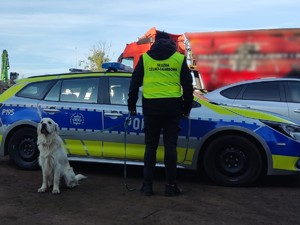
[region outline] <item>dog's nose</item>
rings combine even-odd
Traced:
[[[46,128],[46,124],[44,122],[42,125],[42,128]]]
[[[43,135],[48,135],[49,133],[47,129],[47,124],[46,123],[42,123],[40,131],[41,131],[41,133],[45,134]]]

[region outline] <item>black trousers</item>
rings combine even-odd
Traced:
[[[145,145],[146,145],[144,157],[144,183],[152,183],[153,180],[156,161],[156,153],[159,142],[161,131],[163,135],[164,151],[164,159],[166,178],[167,183],[176,183],[177,152],[177,145],[179,129],[180,116],[173,116],[151,115],[145,115],[144,118],[145,140]]]

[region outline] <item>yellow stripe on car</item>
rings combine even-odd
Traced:
[[[68,139],[64,139],[65,144],[68,150],[71,155],[77,155],[86,156],[87,154],[85,149],[80,140],[74,140]]]
[[[205,106],[210,109],[220,114],[227,115],[235,115],[234,113],[223,108],[218,105],[215,105],[213,104],[200,99],[194,99],[202,105]]]
[[[297,170],[295,166],[296,163],[299,159],[299,157],[288,156],[278,155],[272,155],[273,163],[273,168],[276,169],[287,170],[291,171],[295,171]]]
[[[66,78],[72,78],[81,77],[79,78],[86,77],[96,77],[105,76],[108,74],[106,73],[97,72],[93,73],[72,73],[49,75],[37,76],[29,77],[17,80],[16,83],[30,82],[43,81],[48,80],[52,80]],[[131,73],[121,73],[115,72],[117,73],[109,73],[109,77],[118,76],[131,77]]]
[[[222,106],[225,108],[231,111],[244,116],[251,118],[265,120],[273,121],[278,122],[291,124],[291,121],[287,120],[284,119],[271,114],[258,111],[251,110],[249,109],[237,108],[225,106]]]
[[[124,153],[125,148],[124,143],[104,142],[103,147],[105,150],[103,154],[103,157],[108,157],[108,158],[112,157],[123,158],[125,151]],[[128,144],[127,142],[126,147],[126,154],[128,158],[135,160],[143,160],[144,156],[144,153],[145,145],[141,144]],[[189,149],[188,153],[186,155],[186,148],[179,148],[178,146],[177,150],[178,154],[178,162],[182,162],[191,161],[187,164],[191,164],[192,159],[194,154],[194,149]],[[161,161],[162,163],[164,160],[164,148],[163,146],[159,146],[157,150],[157,161]],[[185,156],[187,156],[186,160]]]
[[[196,149],[189,148],[187,152],[186,157],[184,163],[184,164],[188,165],[192,165],[192,160],[194,156],[195,150]]]
[[[0,95],[0,102],[3,102],[9,99],[10,98],[22,88],[27,84],[25,83],[21,83],[23,84],[15,85],[13,86],[8,89]]]
[[[261,112],[263,111],[258,111],[254,110],[241,108],[228,106],[222,105],[216,105],[209,102],[201,96],[200,96],[195,95],[199,98],[195,98],[196,101],[210,109],[220,114],[227,115],[236,115],[236,114],[253,119],[257,119],[266,120],[277,122],[292,124],[292,122],[290,121],[272,114]]]
[[[124,143],[107,142],[103,142],[103,147],[105,150],[103,154],[104,157],[111,157],[124,158],[125,152],[125,147]],[[142,160],[144,155],[144,145],[136,144],[127,144],[126,147],[126,155],[135,160]]]
[[[84,140],[83,142],[90,157],[91,156],[102,157],[102,142],[100,141],[96,141]]]

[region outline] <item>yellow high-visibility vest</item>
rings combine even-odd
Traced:
[[[163,60],[156,60],[152,58],[146,53],[143,54],[144,73],[143,84],[143,94],[144,98],[150,98],[148,99],[159,98],[177,98],[182,96],[182,92],[180,82],[180,76],[182,64],[185,56],[177,52],[175,52],[170,58]]]

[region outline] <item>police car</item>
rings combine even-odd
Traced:
[[[70,160],[107,163],[124,163],[126,149],[126,163],[134,165],[143,165],[144,145],[143,117],[141,107],[141,95],[138,104],[138,115],[134,117],[128,117],[127,100],[127,95],[131,77],[131,73],[121,72],[109,72],[95,73],[85,72],[38,76],[21,79],[16,84],[0,95],[0,111],[1,115],[0,128],[0,155],[9,155],[11,160],[19,167],[25,169],[30,169],[38,167],[37,126],[42,117],[50,117],[59,124],[64,146]],[[206,173],[216,184],[228,186],[247,186],[253,184],[265,175],[286,174],[291,174],[299,171],[300,143],[300,128],[298,124],[284,117],[264,112],[218,105],[211,103],[195,92],[193,108],[190,115],[190,119],[182,118],[178,144],[178,167],[190,170],[200,170]],[[157,166],[163,166],[164,153],[162,139],[157,152]]]

